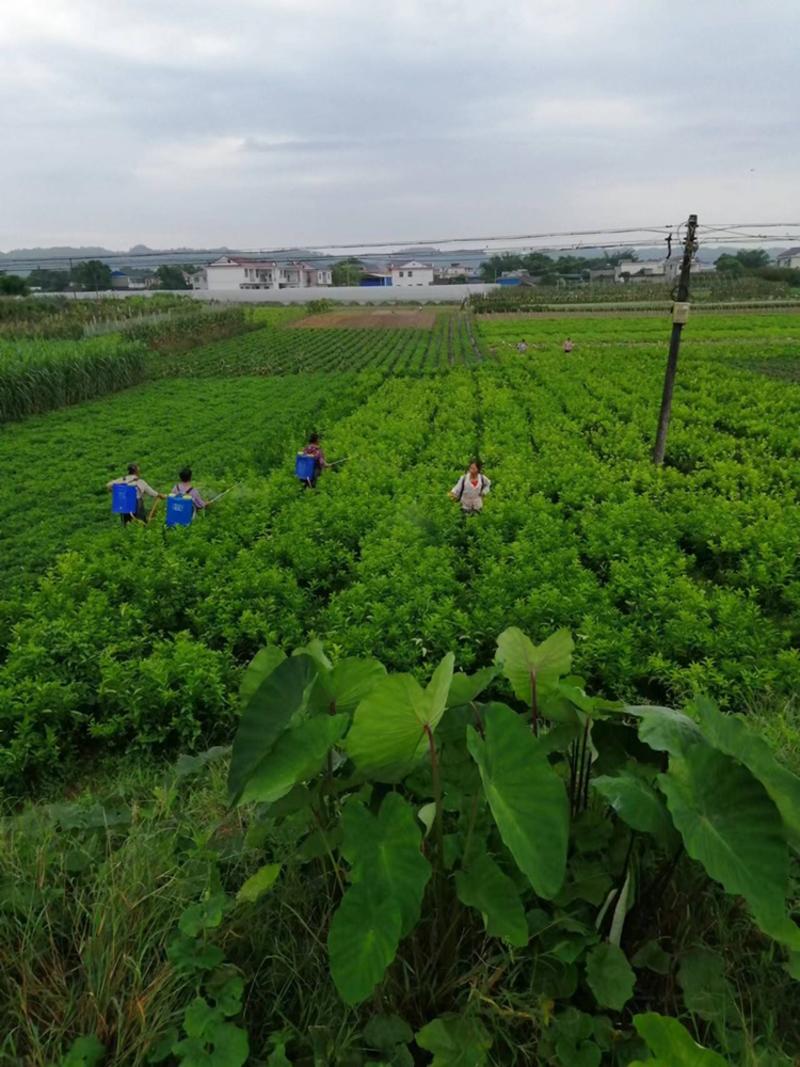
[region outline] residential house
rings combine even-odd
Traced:
[[[183,272],[183,276],[187,286],[191,289],[208,289],[208,281],[205,269],[201,268],[194,272]]]
[[[645,260],[622,260],[615,270],[615,280],[619,282],[662,282],[667,283],[675,280],[680,264],[680,258],[671,259]]]
[[[800,247],[795,247],[785,250],[777,255],[776,262],[778,267],[796,269],[800,268]]]
[[[209,290],[222,290],[302,288],[332,285],[332,275],[330,268],[320,268],[301,262],[283,262],[260,260],[238,256],[225,255],[211,263],[205,268],[206,286]]]
[[[480,281],[480,277],[476,270],[473,266],[456,263],[452,263],[448,265],[433,266],[434,279],[436,283],[450,283],[457,279],[462,279]]]
[[[400,264],[389,264],[387,270],[391,277],[391,284],[395,287],[412,287],[432,285],[434,281],[434,273],[432,265],[413,260]]]
[[[130,284],[128,275],[118,269],[114,269],[111,273],[111,288],[117,290],[128,289]]]

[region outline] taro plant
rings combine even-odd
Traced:
[[[698,863],[708,878],[744,902],[761,931],[796,953],[800,935],[787,910],[790,849],[800,841],[800,780],[779,765],[766,744],[735,716],[721,714],[710,700],[697,699],[683,711],[653,706],[627,706],[587,695],[583,681],[571,673],[573,641],[563,630],[537,646],[513,627],[499,636],[494,665],[471,675],[454,672],[454,655],[445,655],[425,686],[410,674],[390,674],[374,658],[330,660],[317,640],[288,657],[273,647],[258,652],[242,679],[242,717],[233,747],[229,781],[231,803],[254,805],[253,840],[272,823],[286,823],[297,835],[296,861],[315,879],[328,905],[324,921],[331,977],[346,1005],[371,1002],[371,1010],[415,1024],[417,1047],[433,1052],[435,1064],[486,1062],[493,1039],[490,1023],[495,1015],[523,1018],[531,1050],[553,1063],[627,1063],[648,1053],[628,1025],[627,1007],[647,1000],[642,974],[672,973],[680,963],[669,954],[671,930],[659,920],[659,903],[677,872]],[[640,1015],[637,1025],[660,1061],[676,1032]],[[279,869],[269,863],[254,877],[274,881]],[[498,1003],[496,987],[501,979],[510,1008]],[[512,1062],[511,1050],[491,1053]]]

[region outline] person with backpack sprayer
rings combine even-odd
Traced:
[[[188,467],[184,467],[179,473],[179,482],[174,486],[170,492],[170,497],[175,498],[181,498],[191,500],[192,504],[192,519],[197,511],[207,509],[214,501],[205,501],[198,491],[192,484],[192,470]]]
[[[133,488],[136,494],[136,502],[135,509],[130,511],[118,511],[116,501],[112,500],[112,506],[115,512],[120,514],[123,526],[135,520],[147,523],[155,510],[158,500],[166,499],[166,494],[155,491],[140,475],[140,470],[138,464],[132,463],[128,465],[127,474],[120,479],[114,479],[106,483],[106,490],[114,494],[114,486],[127,486]],[[151,510],[149,515],[145,513],[144,504],[144,495],[155,498],[156,503]]]
[[[492,481],[482,473],[482,463],[475,458],[470,464],[468,470],[458,481],[449,494],[451,499],[460,503],[463,514],[475,514],[481,511],[483,507],[483,499],[490,490]]]
[[[308,488],[315,488],[317,481],[323,470],[331,466],[327,461],[319,442],[319,433],[311,433],[308,444],[297,457],[295,468],[296,475],[304,484]]]

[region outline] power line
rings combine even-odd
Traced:
[[[397,254],[396,248],[475,243],[481,247],[456,249],[464,253],[500,254],[504,253],[584,251],[625,248],[646,244],[656,235],[662,239],[671,233],[680,235],[682,224],[565,231],[553,231],[530,234],[482,236],[335,244],[315,241],[310,248],[300,250],[310,253],[304,258],[318,262],[339,260],[342,252],[364,250],[366,255],[375,256],[380,253],[367,251],[395,246],[395,252],[385,251],[385,255]],[[53,264],[83,262],[91,259],[128,264],[133,261],[179,256],[186,260],[207,258],[221,255],[282,257],[299,251],[291,248],[259,248],[232,250],[212,249],[168,249],[143,252],[116,252],[103,254],[19,256],[0,260],[0,269],[35,267],[47,269]],[[800,223],[731,223],[699,226],[707,243],[745,243],[764,240],[800,241]],[[640,235],[642,240],[587,242],[579,241],[567,244],[539,246],[533,245],[489,245],[498,242],[530,242],[572,237],[597,237],[604,236]],[[798,229],[798,233],[744,233],[736,231],[751,230],[784,229]],[[334,249],[339,251],[315,253],[313,248]]]

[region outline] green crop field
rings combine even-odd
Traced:
[[[302,328],[294,311],[261,312],[208,326],[209,343],[187,347],[204,325],[151,325],[125,337],[21,340],[0,366],[0,773],[6,812],[0,837],[0,1065],[61,1063],[72,1043],[115,1064],[457,1064],[628,1065],[637,1062],[789,1067],[800,1043],[800,932],[791,917],[798,905],[800,609],[800,314],[696,313],[686,327],[664,468],[650,462],[670,327],[668,315],[479,316],[446,308],[431,326]],[[149,525],[120,525],[104,486],[135,460],[152,486],[166,493],[188,462],[204,495],[232,490],[188,528],[165,529],[163,503]],[[464,517],[447,493],[475,455],[492,483],[481,515]],[[333,467],[310,492],[293,477],[294,453],[316,429]]]

